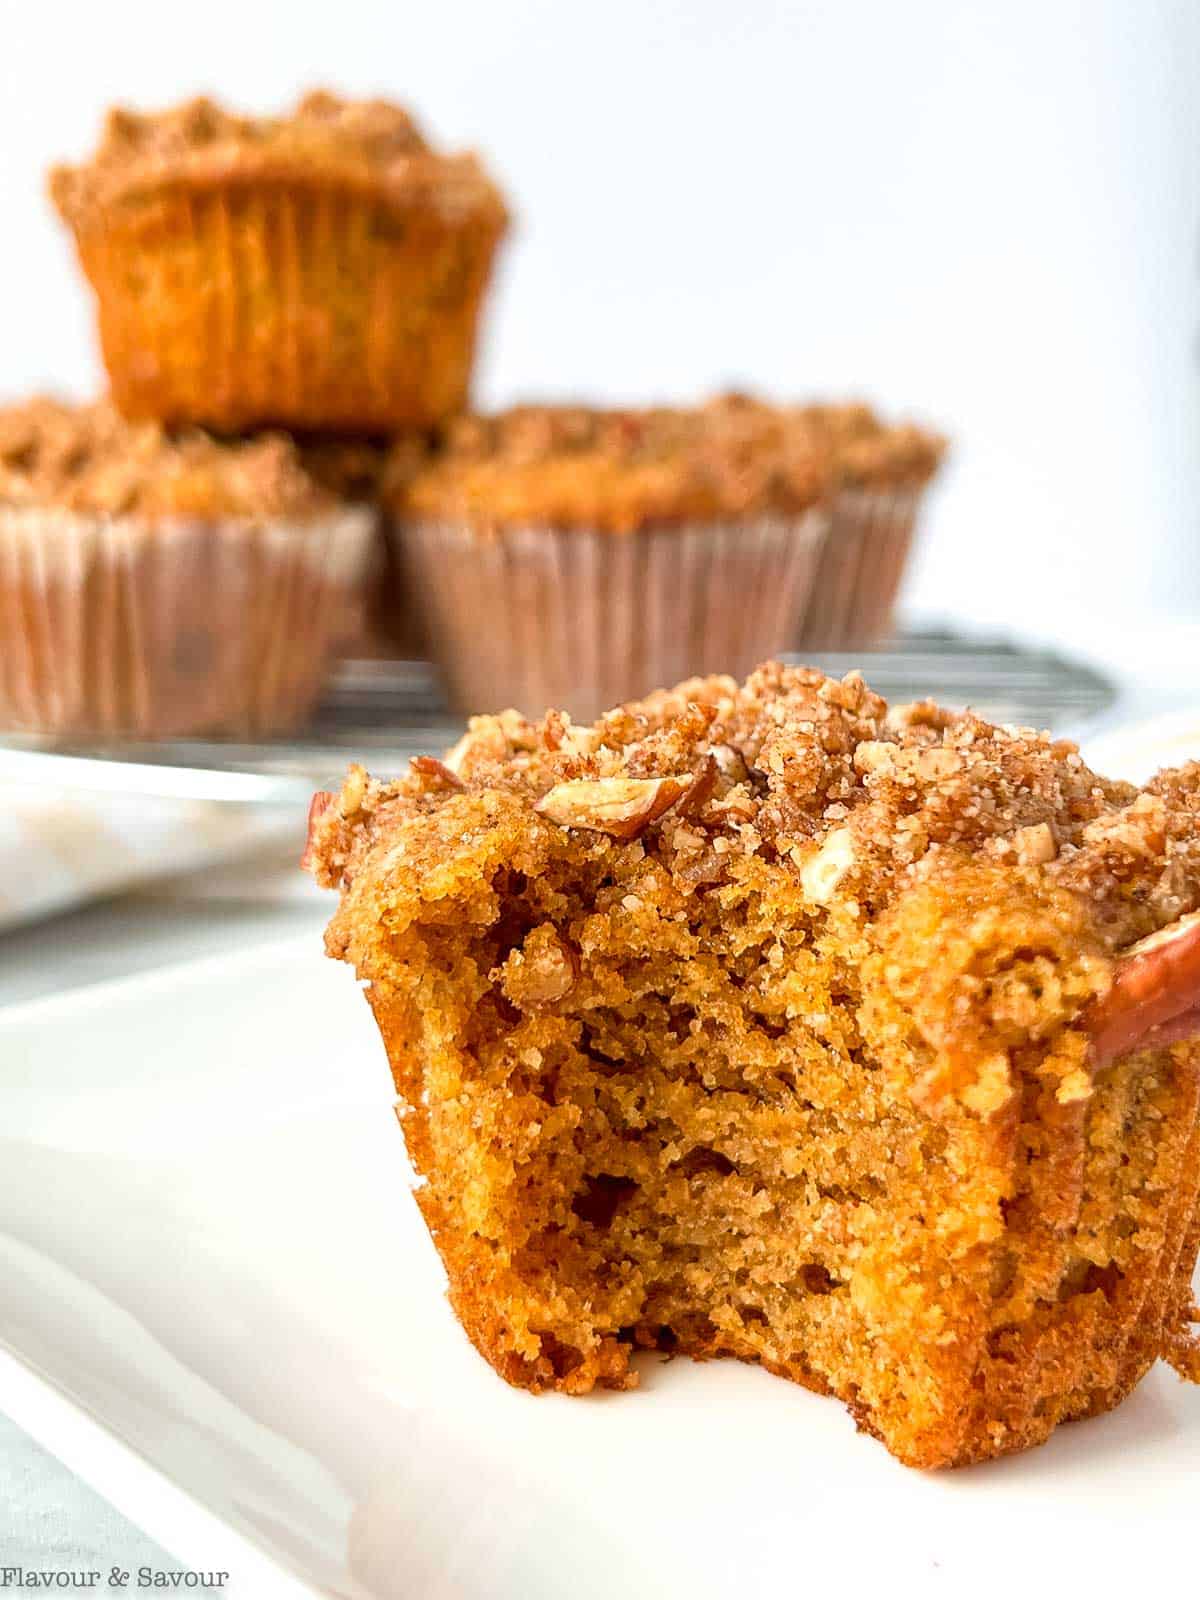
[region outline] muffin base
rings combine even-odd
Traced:
[[[800,650],[862,648],[877,645],[890,634],[895,604],[915,533],[922,489],[846,489],[834,497],[829,538],[825,542],[812,588],[789,648]]]
[[[500,230],[488,219],[445,220],[430,210],[399,217],[370,195],[326,187],[275,182],[201,190],[171,189],[119,207],[77,239],[80,259],[97,296],[101,344],[115,403],[129,418],[201,423],[228,432],[264,425],[382,432],[437,423],[465,405],[480,304]]]
[[[606,709],[652,690],[655,685],[711,673],[743,675],[765,656],[787,647],[796,617],[805,604],[829,522],[824,511],[814,510],[800,517],[648,529],[626,535],[528,525],[481,534],[462,523],[423,521],[392,529],[402,563],[427,625],[430,649],[457,709],[470,712],[511,707],[538,717],[550,706],[563,706],[578,720],[592,720]]]
[[[371,516],[351,510],[305,525],[229,520],[112,518],[41,508],[2,508],[0,512],[0,722],[9,728],[64,737],[124,736],[148,739],[207,733],[253,736],[286,731],[303,719],[320,693],[334,631],[368,556]]]

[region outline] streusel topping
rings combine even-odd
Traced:
[[[831,461],[838,483],[848,487],[918,488],[932,477],[946,454],[946,440],[936,432],[910,421],[889,422],[866,403],[814,404],[776,408],[751,395],[733,392],[715,398],[709,408],[725,417],[777,417],[781,426],[793,431]]]
[[[866,404],[803,407],[799,413],[801,421],[814,429],[832,451],[842,483],[852,487],[918,487],[932,477],[946,454],[945,438],[912,422],[887,423]]]
[[[497,415],[464,417],[449,427],[441,453],[424,471],[405,481],[400,507],[416,515],[460,519],[479,529],[528,523],[625,533],[649,526],[750,515],[797,514],[815,505],[831,487],[831,470],[812,440],[786,426],[785,414],[766,407],[612,409],[527,405]]]
[[[325,180],[372,191],[397,208],[428,204],[456,217],[481,212],[504,218],[502,197],[474,154],[443,155],[433,151],[407,110],[383,100],[348,101],[324,91],[313,91],[285,115],[258,117],[237,114],[204,97],[160,112],[146,113],[116,107],[108,113],[98,148],[88,164],[56,167],[50,175],[50,194],[64,218],[77,227],[113,203],[139,198],[166,185],[193,185],[277,179],[316,185]]]
[[[319,831],[318,869],[327,885],[351,875],[379,838],[403,831],[413,882],[438,864],[442,818],[450,831],[495,825],[511,810],[513,827],[528,827],[531,807],[538,823],[577,828],[581,839],[637,838],[642,849],[661,858],[675,883],[716,892],[746,857],[787,866],[815,905],[852,916],[880,914],[903,885],[968,856],[1086,899],[1099,938],[1116,950],[1196,908],[1200,900],[1200,763],[1164,774],[1143,791],[1093,774],[1073,743],[1027,729],[994,726],[971,712],[953,713],[927,703],[891,709],[853,673],[839,682],[811,669],[767,663],[740,686],[729,679],[695,680],[607,714],[590,727],[576,727],[557,711],[532,724],[512,712],[472,719],[468,732],[443,762],[425,759],[395,783],[379,783],[356,771]]]
[[[303,467],[296,444],[284,434],[268,434],[243,442],[223,442],[195,428],[173,435],[155,423],[127,423],[108,402],[78,406],[44,396],[0,410],[0,504],[42,506],[93,513],[306,518],[327,512],[335,500]]]

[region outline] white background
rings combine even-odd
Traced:
[[[1036,631],[1107,631],[1200,613],[1200,385],[1197,374],[1200,195],[1200,10],[1196,0],[838,0],[791,4],[718,0],[422,0],[192,4],[0,0],[0,198],[4,227],[0,391],[16,396],[34,384],[85,390],[98,382],[87,299],[75,278],[68,244],[42,195],[45,166],[88,151],[105,104],[120,99],[151,107],[205,89],[250,109],[274,109],[310,83],[398,97],[420,112],[437,141],[482,148],[507,189],[519,219],[490,312],[479,397],[492,403],[537,394],[629,399],[687,397],[730,381],[801,396],[858,394],[945,425],[957,444],[908,599],[914,606]]]

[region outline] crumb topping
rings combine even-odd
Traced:
[[[887,422],[866,403],[808,404],[776,408],[752,395],[731,391],[710,402],[709,410],[726,420],[759,418],[761,427],[774,418],[777,424],[799,435],[832,464],[837,484],[851,488],[918,488],[930,480],[946,454],[947,442],[941,435],[910,421]]]
[[[836,487],[919,487],[934,473],[944,451],[944,440],[912,424],[888,425],[864,405],[783,407],[746,395],[726,393],[696,408],[594,409],[581,406],[524,405],[502,413],[462,417],[448,427],[439,452],[423,471],[398,473],[389,491],[392,503],[412,514],[462,520],[479,529],[535,522],[563,528],[585,527],[624,533],[651,525],[757,514],[799,514]]]
[[[395,499],[410,514],[465,520],[478,529],[534,522],[562,528],[594,528],[620,534],[649,526],[744,515],[801,513],[820,501],[833,484],[832,468],[803,430],[788,429],[784,413],[767,407],[727,409],[717,404],[692,409],[668,408],[598,410],[579,406],[521,406],[497,415],[461,417],[448,428],[441,451],[425,470],[400,481]]]
[[[1093,774],[1072,742],[923,704],[891,710],[855,673],[836,681],[813,669],[766,663],[741,686],[726,678],[695,680],[609,713],[587,728],[554,711],[535,724],[513,712],[472,719],[466,735],[439,765],[455,777],[454,787],[418,766],[396,782],[380,783],[358,769],[318,825],[311,861],[327,886],[351,879],[375,848],[400,838],[416,883],[442,862],[451,843],[481,828],[562,829],[581,851],[631,849],[662,862],[676,891],[719,893],[747,861],[785,869],[815,909],[855,921],[880,916],[904,887],[966,864],[1081,899],[1098,938],[1109,950],[1122,948],[1200,905],[1200,763],[1163,774],[1143,791]]]
[[[501,196],[474,154],[443,155],[433,151],[408,111],[384,100],[347,101],[325,91],[313,91],[284,115],[257,117],[237,114],[204,97],[156,113],[143,113],[122,106],[108,111],[98,148],[86,165],[56,167],[50,174],[50,193],[62,216],[74,226],[89,221],[102,207],[146,194],[166,184],[204,185],[230,181],[277,179],[314,183],[325,180],[374,190],[389,203],[402,208],[430,205],[455,218],[482,212],[503,223],[505,213]]]
[[[243,442],[222,442],[197,428],[173,435],[155,423],[127,423],[108,402],[77,406],[44,396],[0,410],[0,503],[18,506],[52,506],[67,510],[107,514],[218,515],[308,518],[328,511],[334,497],[305,470],[295,443],[283,434],[266,434]]]
[[[927,482],[937,470],[946,453],[947,441],[939,435],[912,422],[886,423],[867,405],[859,403],[842,405],[815,405],[799,408],[799,423],[813,429],[837,462],[839,480],[848,487],[877,487],[916,488]]]

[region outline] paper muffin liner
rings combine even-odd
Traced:
[[[366,432],[429,426],[462,409],[466,401],[480,307],[500,229],[487,218],[442,219],[432,208],[398,219],[373,196],[344,189],[260,182],[196,191],[165,189],[136,214],[118,206],[78,236],[79,256],[97,297],[101,344],[115,402],[130,418],[199,423],[233,432],[269,422],[301,429],[353,429]]]
[[[829,535],[822,550],[814,582],[789,647],[796,650],[840,650],[875,646],[890,634],[894,608],[914,536],[922,490],[918,488],[868,490],[856,488],[841,491],[833,500]]]
[[[367,560],[372,523],[369,513],[351,509],[304,523],[92,515],[44,508],[0,507],[0,726],[64,737],[121,736],[148,739],[205,733],[251,737],[289,730],[303,719],[319,696],[333,638]]]
[[[797,614],[803,610],[828,525],[826,512],[815,509],[799,517],[694,524],[624,534],[523,525],[482,534],[461,523],[422,520],[395,529],[405,570],[422,607],[431,649],[457,709],[476,713],[514,706],[532,718],[552,707],[567,709],[577,720],[591,720],[607,709],[694,675],[724,673],[739,677],[789,644]]]
[[[423,603],[414,586],[411,574],[402,560],[401,534],[393,519],[385,513],[381,557],[374,575],[365,612],[364,627],[361,636],[362,654],[421,661],[428,657],[429,650],[422,612]]]

